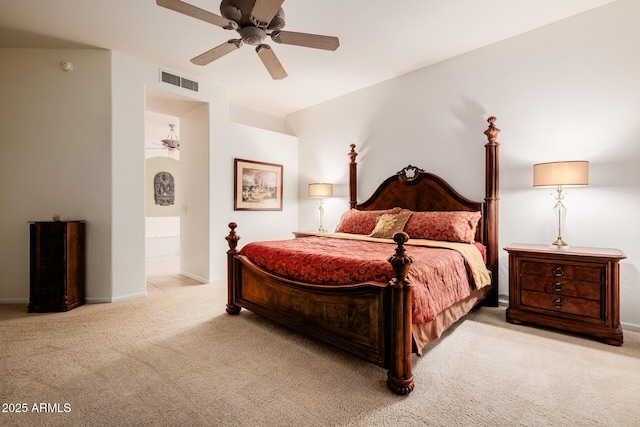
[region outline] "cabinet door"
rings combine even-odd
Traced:
[[[84,303],[85,271],[85,222],[36,222],[30,224],[30,232],[31,254],[30,259],[31,271],[29,312],[66,311]]]

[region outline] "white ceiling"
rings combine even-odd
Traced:
[[[156,5],[155,0],[0,0],[0,47],[96,47],[114,50],[153,62],[168,70],[199,81],[210,80],[228,88],[231,102],[250,106],[278,115],[284,115],[377,83],[600,6],[614,0],[405,0],[401,1],[347,0],[287,0],[283,5],[287,24],[284,30],[338,36],[341,44],[335,52],[270,43],[290,76],[277,82],[271,79],[252,47],[248,45],[204,67],[191,64],[191,58],[232,38],[237,38],[237,34]],[[219,14],[219,0],[185,0],[193,5]]]

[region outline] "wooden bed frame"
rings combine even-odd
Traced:
[[[412,309],[411,284],[405,279],[412,260],[404,245],[408,237],[405,233],[397,233],[394,237],[397,246],[389,261],[393,267],[395,276],[389,283],[371,282],[336,287],[310,284],[283,278],[263,270],[237,251],[239,237],[235,231],[237,224],[232,222],[226,239],[228,243],[228,300],[226,311],[230,314],[238,314],[242,307],[388,369],[387,384],[394,393],[404,395],[410,393],[414,387],[411,358],[414,350],[412,335]],[[400,207],[417,211],[449,211],[454,210],[481,211],[482,215],[475,239],[487,246],[487,267],[492,276],[491,291],[481,290],[469,297],[469,309],[482,299],[488,305],[497,306],[498,290],[498,210],[499,170],[497,134],[501,131],[495,127],[496,117],[489,117],[489,128],[484,133],[489,141],[485,146],[486,165],[485,172],[486,192],[484,202],[475,202],[463,197],[441,178],[410,165],[384,181],[369,199],[361,204],[357,204],[357,169],[355,145],[351,145],[350,160],[350,208],[363,210],[386,209]]]

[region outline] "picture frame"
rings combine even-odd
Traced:
[[[282,211],[283,207],[282,197],[283,187],[283,166],[276,164],[235,158],[234,161],[234,210],[263,211]]]

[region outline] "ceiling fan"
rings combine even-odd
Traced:
[[[270,75],[274,79],[284,79],[287,74],[271,47],[263,42],[268,36],[276,43],[335,51],[339,45],[338,37],[286,31],[281,30],[285,25],[284,12],[281,7],[284,0],[222,0],[220,7],[221,16],[179,0],[156,0],[158,5],[229,30],[235,30],[240,34],[240,39],[231,39],[214,48],[191,59],[191,63],[204,66],[239,48],[245,43],[256,46],[256,51]]]
[[[170,152],[174,150],[179,150],[180,148],[180,141],[179,141],[174,129],[175,125],[173,124],[169,124],[170,130],[170,131],[166,139],[161,140],[162,143],[164,147],[168,149]]]
[[[149,149],[167,149],[170,153],[176,150],[180,151],[180,142],[175,131],[175,124],[169,124],[170,131],[166,139],[161,139],[162,145],[161,147],[146,147]],[[161,144],[156,144],[159,145]]]

